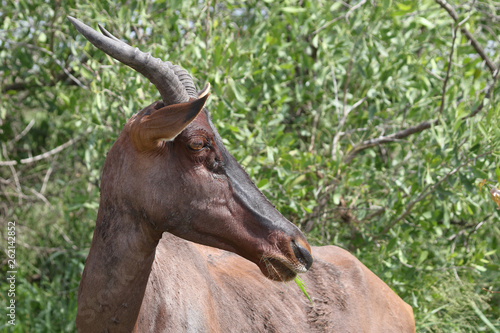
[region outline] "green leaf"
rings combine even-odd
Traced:
[[[479,309],[475,303],[471,300],[470,303],[472,307],[476,313],[485,324],[495,333],[500,333],[500,332],[488,319],[483,312]]]
[[[300,183],[306,179],[306,175],[304,174],[302,174],[300,175],[293,180],[291,184],[292,187]]]
[[[313,37],[312,41],[312,45],[316,48],[318,47],[319,38],[319,34],[317,34]]]
[[[429,252],[424,250],[425,251],[420,252],[420,253],[418,261],[418,265],[420,265],[427,259]]]
[[[443,208],[443,225],[447,228],[451,227],[450,226],[450,213],[447,205],[446,204]]]
[[[387,251],[389,252],[394,248],[398,241],[397,237],[395,237],[391,239],[387,245],[386,250]]]
[[[469,168],[477,178],[483,179],[487,179],[488,178],[488,174],[484,171],[474,166],[470,166]]]
[[[407,5],[399,2],[395,4],[397,5],[397,7],[401,10],[406,12],[411,10],[412,6],[411,5]]]
[[[418,23],[419,23],[429,29],[433,29],[435,26],[435,24],[434,24],[425,18],[423,17],[418,17],[414,20]]]
[[[301,13],[306,11],[306,9],[305,8],[297,7],[283,7],[282,6],[281,11],[288,13]]]
[[[47,40],[47,36],[46,34],[42,32],[43,33],[40,33],[38,37],[38,41],[41,43],[45,43]]]
[[[245,98],[243,96],[240,91],[240,89],[233,79],[229,77],[228,82],[228,83],[234,94],[236,99],[240,102],[243,103],[245,102]]]
[[[261,191],[266,189],[270,187],[269,180],[270,179],[265,178],[263,179],[262,179],[258,182],[257,186]]]
[[[297,275],[294,280],[297,285],[301,290],[303,293],[307,298],[312,305],[313,303],[309,295],[308,295],[304,281]]]

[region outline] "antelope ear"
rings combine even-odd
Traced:
[[[181,103],[167,106],[153,111],[149,114],[139,115],[132,119],[130,125],[130,136],[133,143],[138,150],[143,151],[151,150],[157,147],[160,141],[173,141],[196,117],[202,110],[207,99],[210,94],[210,84],[207,84],[199,94],[198,98],[185,103]]]

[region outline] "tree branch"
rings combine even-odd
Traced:
[[[76,84],[67,76],[65,72],[61,72],[53,78],[50,82],[46,83],[38,84],[33,81],[27,81],[17,82],[10,84],[4,85],[1,90],[3,94],[9,91],[20,91],[27,90],[32,88],[45,87],[50,87],[54,86],[59,82],[66,78],[70,84]],[[69,72],[73,72],[73,70],[68,70]]]
[[[353,147],[350,153],[345,157],[344,161],[347,165],[355,158],[358,153],[366,149],[376,146],[380,144],[396,142],[396,141],[407,137],[413,134],[418,133],[430,128],[433,125],[437,125],[439,122],[437,118],[433,120],[425,121],[419,124],[400,131],[393,134],[363,141],[363,142]],[[474,117],[484,108],[484,100],[490,98],[494,87],[498,79],[500,69],[500,65],[493,74],[493,80],[486,88],[485,96],[475,110],[468,115],[463,117],[462,120]]]
[[[67,77],[71,80],[76,84],[82,88],[88,90],[88,87],[83,84],[72,74],[72,70],[67,68],[63,64],[54,53],[44,48],[38,46],[23,42],[17,42],[6,39],[0,38],[4,41],[14,45],[22,47],[36,50],[46,54],[51,57],[54,62],[62,69],[63,73],[61,73],[52,80],[49,84],[51,86],[55,85],[57,82],[65,77]],[[20,82],[7,85],[2,88],[2,92],[4,93],[10,90],[24,90],[37,85],[30,82]]]
[[[468,115],[462,118],[462,121],[475,116],[484,108],[484,99],[489,99],[498,78],[500,65],[496,66],[491,61],[475,38],[462,26],[465,21],[460,22],[458,21],[459,17],[455,10],[444,0],[435,0],[438,4],[446,10],[454,20],[457,25],[453,31],[454,33],[447,72],[443,85],[440,110],[440,114],[445,107],[445,96],[448,79],[449,81],[453,53],[456,36],[456,31],[459,26],[462,32],[469,40],[477,52],[486,63],[493,75],[493,79],[489,86],[487,86],[485,96],[477,108]],[[424,121],[417,125],[387,136],[381,136],[377,138],[367,140],[353,147],[350,153],[344,158],[344,162],[347,164],[351,162],[356,156],[360,152],[364,150],[381,144],[394,142],[407,137],[413,134],[418,133],[430,128],[433,125],[438,124],[438,119]]]
[[[462,120],[467,120],[465,119],[471,118],[475,116],[483,109],[484,105],[484,100],[486,99],[490,99],[491,94],[495,85],[497,81],[500,67],[498,68],[497,68],[493,74],[493,79],[491,83],[487,86],[485,96],[481,101],[481,102],[474,111],[473,111],[468,115],[462,118]]]
[[[40,160],[45,159],[56,154],[60,152],[66,148],[72,145],[82,138],[82,136],[91,132],[91,131],[90,127],[88,130],[83,133],[83,135],[78,136],[55,148],[42,154],[37,155],[29,158],[22,159],[20,160],[21,164],[29,164]],[[18,164],[16,160],[12,160],[8,161],[0,161],[0,166],[13,166]]]
[[[436,118],[435,120],[425,121],[415,126],[410,127],[390,135],[385,136],[381,136],[377,138],[367,140],[355,146],[351,151],[346,157],[344,163],[348,164],[352,161],[357,154],[363,150],[373,147],[380,144],[389,143],[397,141],[407,137],[413,134],[418,133],[430,128],[433,125],[439,124]]]
[[[416,204],[426,198],[430,194],[441,184],[451,176],[455,174],[464,166],[479,158],[491,153],[491,151],[481,154],[475,157],[476,158],[469,159],[463,162],[454,169],[442,177],[439,181],[432,185],[428,184],[419,195],[415,200],[410,201],[405,210],[399,217],[394,220],[388,225],[380,232],[379,236],[384,235],[396,224],[404,219],[408,216],[415,205]]]
[[[447,72],[443,83],[443,84],[440,109],[439,108],[439,113],[442,114],[444,109],[446,98],[446,92],[447,84],[449,80],[451,72],[453,54],[454,52],[455,44],[457,35],[458,25],[456,25],[456,26],[453,30],[452,28],[453,35],[451,48],[449,56]]]
[[[487,66],[492,74],[497,70],[493,62],[489,58],[479,43],[465,27],[461,26],[460,30],[466,37],[471,43],[471,44],[476,51],[485,62]],[[446,10],[455,22],[456,24],[461,25],[458,15],[452,6],[447,3],[446,0],[435,0],[435,2],[439,4],[442,8]]]

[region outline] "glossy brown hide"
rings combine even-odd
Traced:
[[[414,332],[412,310],[395,293],[357,260],[343,250],[333,247],[314,249],[316,264],[304,278],[313,300],[310,305],[298,288],[274,281],[290,281],[299,273],[305,273],[312,265],[311,249],[301,231],[281,215],[257,188],[233,157],[229,154],[203,106],[209,94],[209,85],[197,95],[195,85],[190,75],[180,67],[153,57],[128,45],[100,26],[101,34],[76,19],[68,17],[77,30],[94,45],[114,58],[143,74],[156,86],[162,98],[131,118],[106,157],[101,183],[101,199],[93,239],[79,288],[76,324],[78,332],[247,332]]]
[[[77,319],[77,330],[84,332],[131,331],[135,324],[155,255],[156,246],[165,231],[188,240],[233,252],[255,263],[267,278],[282,281],[292,280],[298,272],[305,272],[313,264],[309,246],[302,233],[276,210],[255,186],[230,154],[225,149],[206,112],[201,110],[208,94],[202,91],[199,99],[193,99],[188,103],[173,105],[166,107],[160,102],[155,103],[131,118],[107,156],[101,181],[101,200],[94,235],[79,289]],[[179,113],[185,113],[182,117],[189,125],[176,121]],[[180,130],[172,131],[172,123],[177,123]],[[157,133],[170,133],[163,139]],[[145,127],[148,133],[140,134]]]
[[[100,207],[92,244],[80,285],[77,324],[78,332],[245,332],[415,332],[412,310],[385,284],[356,259],[345,251],[333,246],[312,249],[316,261],[307,274],[302,275],[314,304],[309,302],[293,282],[286,284],[269,280],[284,270],[285,280],[290,280],[286,268],[273,261],[267,262],[265,257],[280,260],[297,260],[289,246],[291,236],[309,248],[302,235],[294,229],[272,229],[258,223],[258,219],[229,194],[234,191],[218,169],[223,158],[221,150],[206,150],[194,154],[185,150],[200,148],[200,135],[207,135],[212,128],[207,113],[203,112],[172,142],[157,142],[157,149],[138,153],[130,138],[131,121],[108,154],[102,178]],[[189,242],[171,234],[193,241],[222,248],[239,254],[248,260],[228,252]],[[156,103],[141,112],[140,116],[161,108],[161,103]],[[204,181],[194,186],[192,181],[201,177]],[[207,140],[216,145],[216,134]],[[161,191],[165,185],[169,191]]]
[[[314,264],[309,271],[301,276],[305,282],[312,305],[293,282],[284,284],[266,279],[253,264],[231,253],[199,245],[165,234],[159,244],[136,328],[137,332],[288,332],[391,333],[415,332],[412,308],[404,302],[383,282],[347,251],[334,246],[313,247]]]

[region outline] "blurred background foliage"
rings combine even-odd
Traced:
[[[98,22],[130,44],[159,57],[181,65],[194,75],[199,88],[209,81],[214,88],[208,106],[226,145],[262,190],[285,216],[306,231],[313,244],[335,244],[350,250],[414,308],[418,332],[500,332],[499,211],[489,191],[500,182],[500,138],[497,73],[500,56],[500,2],[494,1],[335,1],[318,0],[246,1],[97,1],[89,2],[38,0],[0,1],[0,216],[2,244],[6,244],[7,221],[17,221],[17,326],[8,328],[2,314],[0,331],[31,332],[74,331],[77,287],[90,244],[98,206],[100,173],[106,153],[129,117],[160,97],[147,80],[90,45],[65,19],[71,14],[96,29]],[[3,310],[8,302],[7,283],[1,281],[0,306]],[[1,251],[2,277],[7,273],[6,253]]]

